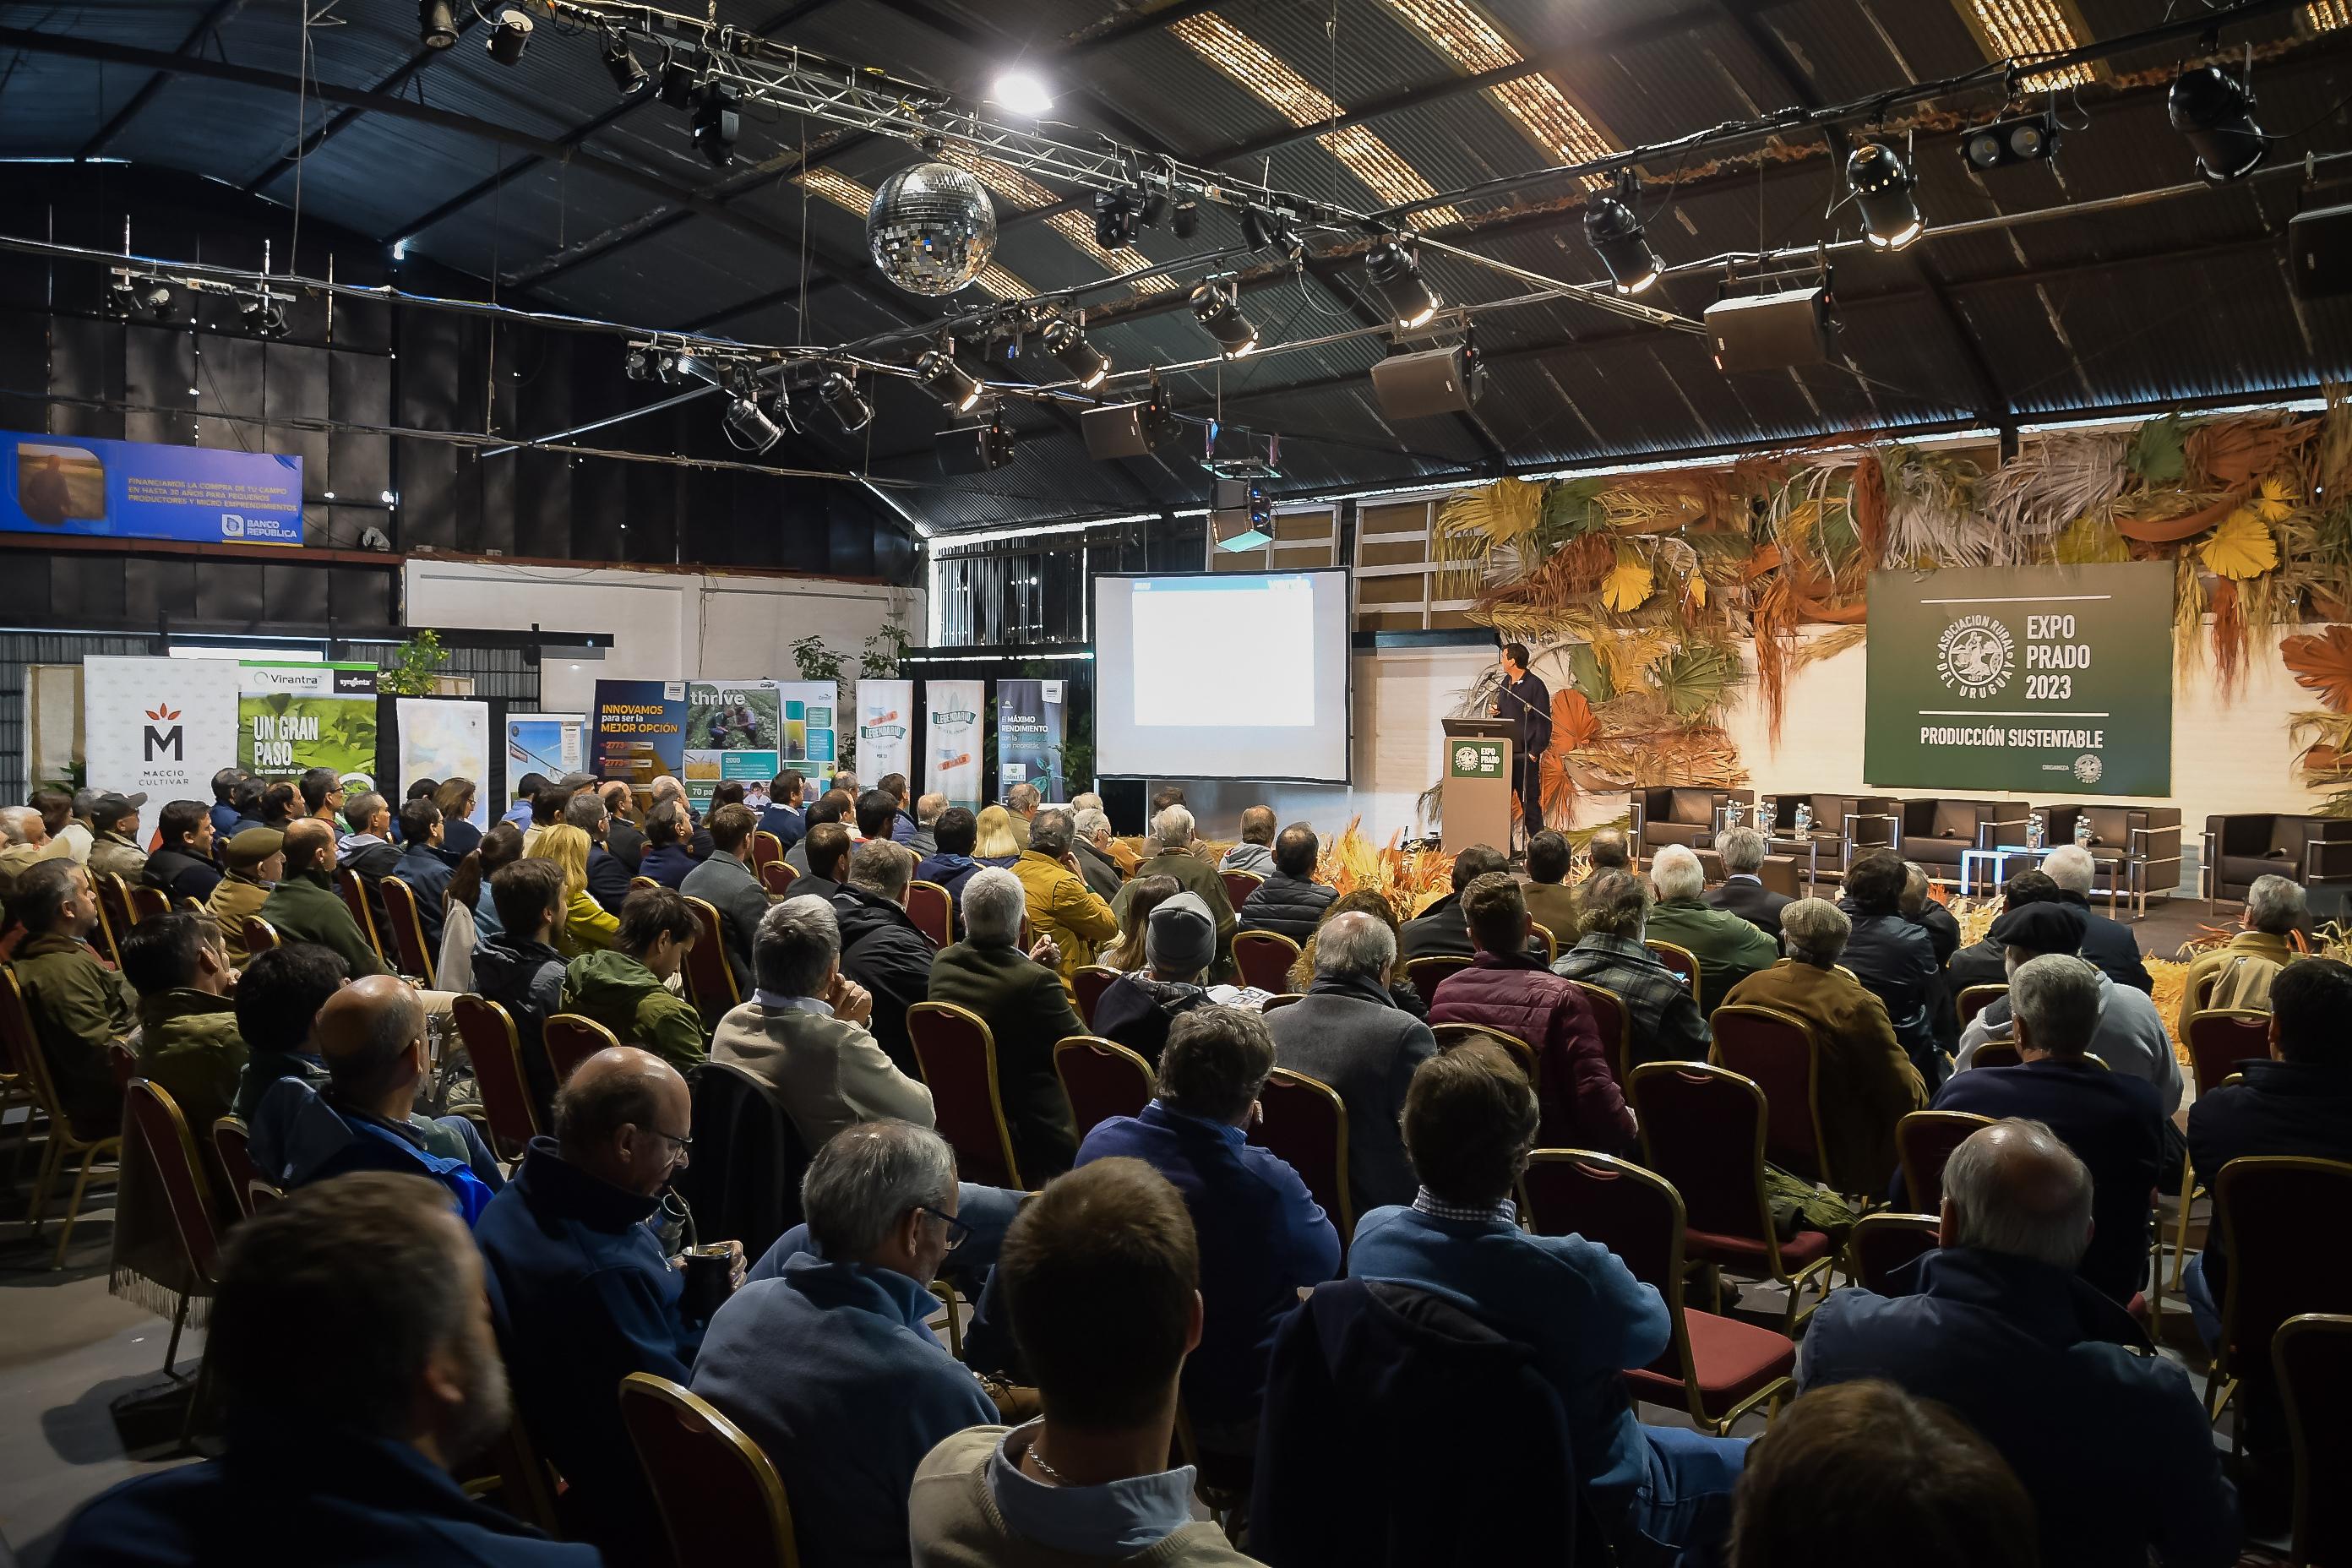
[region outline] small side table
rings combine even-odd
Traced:
[[[2063,845],[2046,845],[2039,849],[2020,846],[2000,846],[1962,849],[1958,887],[1960,896],[1974,896],[1975,867],[1989,862],[1990,889],[1998,894],[2005,884],[2007,861],[2013,858],[2022,858],[2034,866]]]

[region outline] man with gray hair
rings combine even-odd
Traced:
[[[1125,878],[1112,851],[1114,837],[1108,817],[1099,806],[1074,807],[1075,841],[1074,847],[1076,862],[1088,890],[1107,901],[1116,899]]]
[[[2099,1019],[2086,1049],[2113,1070],[2147,1081],[2158,1089],[2163,1112],[2168,1118],[2178,1110],[2184,1093],[2183,1076],[2168,1036],[2151,999],[2137,990],[2118,984],[2099,970]],[[2051,900],[2005,910],[1990,926],[1987,938],[2000,945],[2004,954],[2004,976],[2012,981],[2017,968],[2046,953],[2080,954],[2085,928],[2084,910],[2067,902]],[[1978,1051],[1988,1043],[2011,1043],[2013,1037],[2012,996],[1997,996],[1975,1016],[1960,1037],[1957,1066],[1964,1070],[1973,1067]],[[2181,1152],[2176,1134],[2168,1168],[2177,1167]]]
[[[1751,827],[1741,826],[1727,830],[1718,839],[1717,847],[1727,873],[1723,883],[1702,895],[1709,906],[1737,914],[1776,940],[1780,937],[1780,912],[1795,900],[1764,887],[1759,873],[1769,852],[1765,835]]]
[[[1683,845],[1662,846],[1652,860],[1651,877],[1657,897],[1646,918],[1644,937],[1678,945],[1692,952],[1700,964],[1697,1005],[1701,1013],[1709,1015],[1728,991],[1750,975],[1769,968],[1780,956],[1777,940],[1744,918],[1704,902],[1705,873],[1696,852]]]
[[[1025,953],[1018,944],[1028,900],[1019,878],[1002,868],[985,868],[967,880],[961,900],[966,937],[940,952],[932,963],[928,1000],[966,1007],[988,1024],[995,1047],[999,1089],[1017,1165],[1017,1184],[1033,1190],[1069,1168],[1078,1142],[1070,1109],[1053,1065],[1053,1049],[1060,1040],[1087,1032],[1061,980],[1059,952],[1051,937],[1040,937]]]
[[[1411,1202],[1417,1184],[1400,1133],[1399,1120],[1414,1069],[1437,1050],[1429,1026],[1395,1006],[1386,983],[1396,956],[1396,937],[1386,923],[1370,912],[1348,911],[1331,917],[1316,932],[1315,977],[1304,999],[1265,1016],[1280,1067],[1326,1083],[1339,1094],[1348,1113],[1350,1205],[1358,1215],[1376,1207]]]
[[[18,877],[40,860],[66,857],[64,845],[50,838],[41,814],[27,805],[0,808],[0,898],[5,898],[12,890]]]
[[[1137,866],[1111,908],[1123,920],[1128,898],[1136,883],[1153,876],[1172,877],[1183,890],[1196,894],[1210,910],[1217,928],[1217,962],[1213,970],[1219,979],[1229,977],[1231,947],[1237,920],[1220,873],[1206,859],[1192,852],[1196,822],[1191,811],[1179,803],[1163,806],[1152,819],[1155,853]]]
[[[2269,1011],[2269,989],[2279,970],[2298,957],[2289,939],[2305,922],[2309,912],[2304,887],[2284,876],[2267,874],[2252,881],[2242,914],[2242,929],[2224,945],[2203,952],[2192,962],[2187,973],[2178,1021],[2179,1036],[2186,1039],[2192,1014],[2208,1008],[2235,1008]]]
[[[1828,900],[1790,900],[1780,913],[1784,960],[1733,986],[1723,999],[1726,1005],[1769,1007],[1809,1024],[1822,1054],[1815,1100],[1822,1141],[1831,1168],[1820,1177],[1836,1192],[1876,1194],[1897,1173],[1896,1125],[1904,1115],[1927,1106],[1927,1094],[1919,1074],[1902,1049],[1880,999],[1838,965],[1852,929],[1851,918]]]
[[[2056,884],[2061,900],[2081,909],[2089,919],[2081,953],[2117,984],[2151,994],[2154,982],[2145,966],[2131,927],[2093,909],[2090,901],[2098,866],[2092,850],[2068,843],[2049,853],[2039,867]]]
[[[1240,871],[1264,877],[1272,867],[1272,847],[1276,837],[1277,818],[1271,807],[1260,805],[1245,808],[1242,813],[1240,826],[1241,840],[1228,849],[1219,863],[1219,871]]]
[[[2036,1503],[2043,1563],[2078,1568],[2221,1568],[2239,1560],[2240,1513],[2202,1405],[2179,1364],[2150,1355],[2137,1321],[2083,1282],[2077,1266],[2093,1245],[2094,1205],[2106,1184],[2054,1131],[2032,1121],[2005,1120],[1972,1134],[1944,1169],[1938,1248],[1905,1270],[1906,1295],[1890,1299],[1859,1288],[1834,1291],[1814,1314],[1799,1352],[1800,1391],[1874,1378],[1953,1408],[2006,1459]],[[2089,988],[2062,984],[2051,999],[2055,1013],[2079,1012]],[[2052,957],[2035,963],[2087,969],[2078,959]],[[2145,1208],[2146,1176],[2132,1197]]]
[[[877,1567],[908,1562],[908,1499],[917,1468],[932,1447],[958,1430],[999,1420],[998,1408],[926,1324],[939,1304],[929,1287],[945,1259],[965,1238],[953,1153],[935,1132],[902,1121],[880,1120],[845,1129],[822,1146],[803,1178],[801,1196],[810,1247],[781,1259],[772,1274],[750,1279],[714,1316],[694,1364],[692,1389],[743,1428],[776,1466],[792,1502],[793,1530],[806,1562]]]
[[[1066,986],[1071,984],[1076,969],[1094,963],[1097,948],[1118,937],[1120,925],[1109,904],[1087,887],[1075,851],[1075,826],[1071,812],[1057,807],[1037,811],[1030,824],[1027,844],[1012,869],[1024,887],[1028,918],[1035,934],[1052,939],[1061,953],[1060,967]]]
[[[587,864],[587,891],[599,906],[616,919],[632,889],[632,875],[625,863],[605,845],[611,820],[610,809],[601,793],[592,788],[578,788],[564,802],[561,820],[565,825],[581,828],[591,843]]]
[[[933,1118],[932,1096],[918,1077],[900,1069],[868,1028],[874,1004],[868,992],[841,973],[841,931],[836,910],[823,899],[791,898],[772,907],[761,921],[754,947],[759,984],[751,999],[727,1013],[715,1032],[709,1059],[740,1068],[759,1080],[790,1118],[805,1148],[817,1150],[845,1126],[887,1116],[929,1126]]]
[[[1596,871],[1577,889],[1583,936],[1552,965],[1554,973],[1613,992],[1625,1005],[1631,1065],[1664,1060],[1706,1060],[1711,1045],[1706,1023],[1689,988],[1643,944],[1650,902],[1644,879],[1629,870],[1611,868]]]
[[[1932,1108],[2002,1118],[2028,1118],[2045,1126],[2087,1166],[2096,1184],[2096,1232],[2079,1267],[2084,1279],[2117,1303],[2129,1303],[2145,1283],[2149,1237],[2149,1194],[2165,1165],[2164,1115],[2157,1089],[2142,1079],[2086,1059],[2085,1051],[2100,1026],[2102,996],[2115,994],[2111,983],[2088,963],[2069,953],[2048,953],[2020,963],[2012,972],[2010,993],[2020,1065],[1957,1072],[1936,1096]],[[2014,917],[2070,913],[2064,905],[2032,905]]]
[[[914,805],[915,832],[904,842],[919,861],[937,853],[936,826],[939,819],[949,807],[948,798],[944,794],[931,793],[919,795]]]
[[[1033,783],[1022,782],[1013,785],[1005,793],[1003,804],[1011,818],[1013,836],[1024,852],[1028,847],[1034,819],[1038,810],[1042,794]]]

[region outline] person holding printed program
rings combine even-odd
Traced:
[[[1514,641],[1503,645],[1499,661],[1503,678],[1489,716],[1511,721],[1516,791],[1520,802],[1523,830],[1530,837],[1544,827],[1540,784],[1542,755],[1549,748],[1551,725],[1550,695],[1545,683],[1528,669],[1528,651],[1525,644]]]

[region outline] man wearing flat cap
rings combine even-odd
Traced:
[[[99,795],[93,805],[91,817],[92,842],[87,864],[92,873],[110,873],[121,877],[127,885],[140,882],[148,858],[138,842],[141,811],[148,798],[143,793],[131,795],[110,793]]]
[[[233,963],[241,967],[250,956],[245,946],[244,925],[247,918],[259,913],[272,888],[284,876],[283,833],[272,828],[255,826],[241,830],[229,840],[224,855],[226,871],[205,906],[215,924],[222,948]]]
[[[2158,1013],[2147,993],[2118,984],[2101,970],[2097,1024],[2085,1047],[2111,1070],[2149,1083],[2158,1092],[2167,1118],[2178,1110],[2183,1093],[2183,1075]],[[2039,902],[2008,910],[1994,921],[1987,939],[2004,949],[2008,973],[2012,979],[2021,964],[2048,953],[2080,954],[2088,922],[2086,910],[2069,902]],[[1972,1065],[1977,1048],[1989,1041],[2014,1043],[2012,999],[2005,995],[1991,1002],[1969,1024],[1961,1038],[1957,1065],[1964,1070]]]

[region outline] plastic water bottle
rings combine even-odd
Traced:
[[[1796,836],[1802,837],[1810,835],[1812,828],[1812,811],[1809,801],[1801,801],[1795,808],[1793,826]]]
[[[2073,839],[2076,847],[2087,848],[2095,836],[2086,813],[2078,812],[2074,822]]]
[[[2027,849],[2040,851],[2045,845],[2045,826],[2043,815],[2038,811],[2030,813],[2027,822]]]

